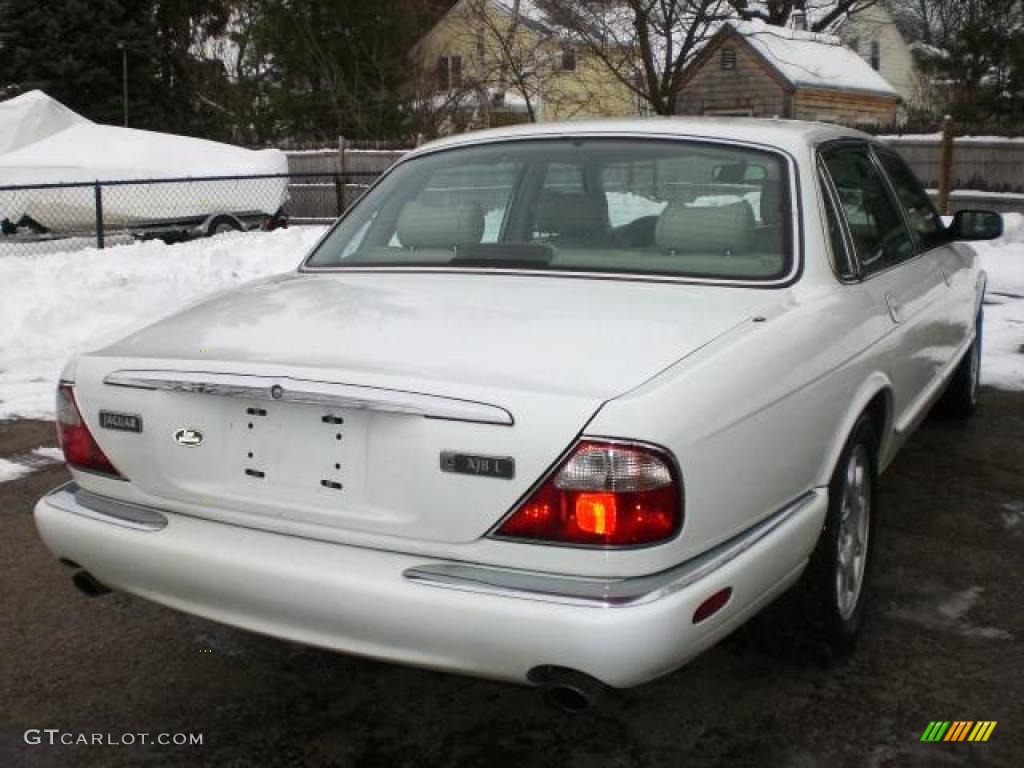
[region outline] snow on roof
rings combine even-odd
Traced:
[[[742,36],[795,87],[853,91],[890,96],[898,99],[898,93],[887,81],[854,51],[846,47],[840,39],[833,36],[768,25],[760,20],[746,22],[730,21],[725,24]]]
[[[91,122],[39,90],[33,90],[11,99],[0,102],[0,155],[12,152],[30,144],[53,135],[73,126]]]

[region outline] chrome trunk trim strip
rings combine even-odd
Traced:
[[[427,586],[546,602],[595,607],[622,607],[652,602],[677,592],[706,577],[736,558],[793,518],[819,496],[821,491],[811,490],[744,532],[699,556],[660,573],[638,577],[620,578],[584,578],[457,563],[433,563],[407,569],[403,574],[406,579]]]
[[[73,481],[51,491],[45,498],[51,505],[67,512],[91,519],[135,530],[153,532],[161,530],[167,526],[168,520],[166,516],[154,509],[112,499],[82,489]]]
[[[188,371],[135,370],[120,370],[107,375],[103,382],[108,385],[140,389],[182,392],[316,405],[332,408],[360,409],[414,415],[430,418],[509,426],[515,424],[511,413],[502,407],[479,402],[419,393],[365,386],[280,377]]]

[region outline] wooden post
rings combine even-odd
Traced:
[[[337,212],[338,216],[342,215],[346,208],[346,148],[347,144],[346,140],[343,136],[339,136],[338,141],[338,172],[335,177]]]
[[[947,115],[944,120],[941,149],[941,158],[938,197],[938,207],[941,214],[948,215],[954,145],[953,128],[953,121],[951,116]]]

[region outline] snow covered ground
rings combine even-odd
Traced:
[[[0,257],[0,418],[20,417],[53,418],[54,390],[63,362],[75,352],[114,340],[133,327],[152,322],[202,294],[219,290],[259,277],[294,269],[325,230],[321,227],[294,227],[272,232],[228,233],[211,238],[170,246],[156,240],[98,250],[94,248],[70,252]]]
[[[1005,229],[1004,236],[999,240],[975,245],[988,276],[988,286],[985,309],[982,372],[982,380],[984,384],[1005,389],[1024,390],[1024,215],[1017,213],[1004,214]]]
[[[53,418],[54,388],[63,362],[77,350],[92,348],[123,335],[126,331],[164,316],[196,297],[252,279],[293,269],[324,231],[322,227],[295,227],[274,232],[230,233],[209,239],[171,246],[155,241],[94,250],[0,257],[0,418],[22,417]],[[984,383],[1006,389],[1024,389],[1024,215],[1006,215],[1007,232],[1000,241],[977,245],[989,277],[989,303],[986,308],[985,345],[982,374]],[[647,214],[651,201],[628,201]]]

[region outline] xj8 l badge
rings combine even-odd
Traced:
[[[466,454],[446,451],[441,453],[440,462],[441,471],[447,472],[505,479],[513,479],[515,474],[515,460],[511,457],[501,457]]]
[[[203,434],[198,430],[191,428],[180,428],[174,434],[174,440],[179,444],[188,447],[198,447],[203,441]]]

